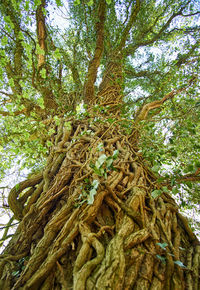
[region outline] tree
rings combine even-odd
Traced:
[[[200,126],[198,121],[200,116],[198,95],[199,91],[199,1],[186,0],[146,1],[121,1],[115,0],[67,1],[68,18],[66,29],[55,27],[50,18],[54,8],[64,10],[64,5],[58,0],[54,3],[46,0],[9,1],[5,0],[0,4],[1,18],[1,106],[1,160],[2,164],[1,175],[17,161],[22,168],[31,169],[30,177],[17,184],[9,193],[8,204],[14,215],[8,225],[6,231],[14,219],[20,221],[17,229],[1,256],[0,283],[2,289],[174,289],[199,289],[200,245],[186,218],[181,215],[172,194],[179,193],[183,205],[185,194],[198,203],[199,198],[197,185],[200,180],[199,148],[198,137]]]

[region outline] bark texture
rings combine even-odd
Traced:
[[[200,247],[199,242],[189,227],[187,221],[178,211],[178,207],[169,194],[163,192],[161,196],[153,199],[151,195],[152,190],[159,188],[156,177],[147,166],[136,146],[138,133],[133,130],[131,135],[126,133],[126,128],[133,125],[132,121],[123,120],[116,116],[115,121],[110,122],[110,113],[102,115],[91,109],[89,117],[84,117],[79,120],[61,120],[60,125],[53,124],[58,133],[51,137],[54,145],[48,158],[46,167],[42,173],[23,182],[10,192],[9,201],[10,206],[20,223],[15,234],[1,257],[0,264],[0,289],[22,289],[102,289],[199,289],[200,285],[199,275],[200,265]]]

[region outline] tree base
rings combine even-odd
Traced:
[[[12,210],[21,221],[15,234],[1,257],[1,289],[72,289],[76,290],[85,289],[177,289],[199,289],[200,246],[199,242],[189,227],[185,218],[178,213],[178,208],[175,202],[168,193],[164,192],[155,199],[150,195],[152,191],[160,188],[153,173],[148,168],[137,148],[137,132],[133,131],[131,135],[125,134],[130,122],[121,120],[109,122],[101,117],[61,124],[58,129],[58,134],[52,139],[55,145],[50,154],[45,168],[37,183],[33,184],[34,177],[27,182],[25,187],[21,187],[23,194],[18,198],[20,192],[16,190],[10,197]],[[30,190],[30,196],[26,193]]]

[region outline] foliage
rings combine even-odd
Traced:
[[[64,113],[70,113],[83,96],[81,92],[86,74],[86,68],[91,60],[95,45],[96,32],[95,27],[98,16],[97,1],[68,1],[66,9],[70,22],[64,29],[55,24],[50,17],[52,8],[60,7],[65,8],[63,1],[48,2],[44,9],[47,25],[47,49],[43,50],[37,40],[36,29],[35,12],[41,1],[13,1],[9,4],[5,1],[1,5],[1,45],[0,56],[1,115],[0,128],[2,132],[0,142],[1,178],[5,177],[5,172],[17,162],[24,168],[42,167],[45,163],[45,157],[49,151],[50,141],[46,142],[47,138],[54,134],[55,128],[48,130],[44,120],[47,116],[45,112],[45,94],[53,94],[59,107],[53,114],[55,119]],[[199,100],[199,83],[197,79],[199,72],[199,22],[198,1],[162,1],[142,1],[134,26],[126,37],[126,42],[123,48],[123,79],[124,97],[125,105],[122,111],[125,117],[133,118],[143,104],[159,99],[171,91],[185,85],[194,78],[187,90],[164,104],[158,113],[153,111],[140,127],[142,152],[155,171],[161,173],[168,179],[175,180],[185,174],[190,175],[195,174],[199,168],[200,119]],[[122,44],[119,35],[123,34],[123,28],[129,24],[127,14],[131,8],[130,1],[106,1],[108,5],[105,26],[105,48],[96,82],[100,83],[110,52],[116,52]],[[199,193],[197,187],[188,180],[182,183],[180,192],[184,192],[192,202],[199,203]],[[45,55],[46,59],[45,67],[37,68],[38,54]],[[102,175],[104,170],[101,165],[93,167]],[[154,197],[160,194],[159,188],[152,193]],[[180,205],[187,206],[180,195]],[[174,192],[176,187],[180,188],[180,184],[172,184]],[[105,163],[103,154],[102,159],[95,162]],[[111,157],[106,162],[112,164]]]
[[[200,103],[199,99],[200,41],[200,2],[192,0],[133,0],[25,0],[4,0],[0,5],[0,131],[0,180],[11,184],[1,187],[4,213],[8,207],[14,213],[7,225],[2,225],[3,233],[1,244],[9,238],[10,227],[16,226],[15,219],[19,220],[17,231],[5,251],[8,255],[0,258],[0,289],[33,289],[57,287],[79,289],[105,288],[110,283],[112,289],[149,289],[182,289],[189,283],[198,289],[199,250],[198,241],[172,197],[175,197],[180,208],[188,213],[199,205],[200,161]],[[20,177],[17,183],[7,192],[13,181],[8,177],[9,171],[16,168]],[[199,223],[191,220],[197,232]],[[20,173],[27,175],[27,180],[21,179]],[[4,201],[8,194],[8,206]],[[139,272],[144,274],[138,279]]]

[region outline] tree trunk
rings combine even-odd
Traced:
[[[137,142],[135,131],[130,134],[125,133],[134,123],[129,120],[113,119],[109,116],[99,114],[91,109],[90,115],[78,120],[62,120],[57,127],[57,133],[54,137],[54,145],[48,158],[46,167],[42,173],[21,184],[11,191],[9,198],[16,201],[10,205],[15,214],[21,221],[15,234],[1,257],[0,280],[0,289],[72,289],[76,290],[85,289],[199,289],[200,285],[199,276],[200,246],[197,239],[189,227],[185,218],[179,214],[177,205],[167,192],[163,192],[161,196],[153,199],[151,195],[152,191],[159,188],[156,177],[146,165],[145,160],[134,146]]]

